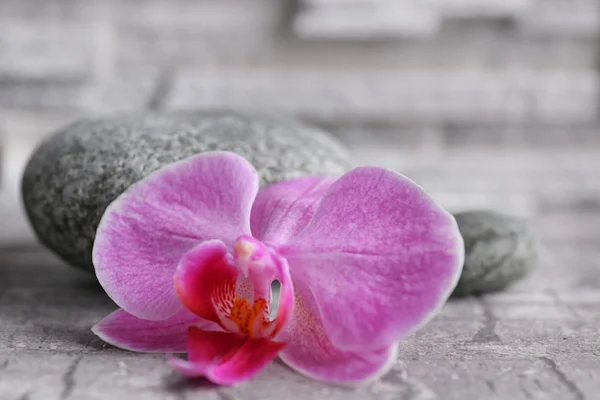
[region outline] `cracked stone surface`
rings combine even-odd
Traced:
[[[38,248],[0,249],[0,400],[186,399],[219,400],[371,399],[508,400],[534,399],[595,400],[600,392],[600,281],[591,278],[600,271],[600,241],[564,241],[566,225],[559,219],[542,217],[538,224],[542,241],[540,266],[531,276],[505,291],[482,297],[468,297],[450,301],[442,312],[421,331],[401,343],[398,359],[391,371],[377,383],[353,389],[328,386],[308,380],[275,362],[252,381],[235,388],[221,388],[198,382],[186,382],[173,373],[162,355],[148,355],[129,353],[106,345],[92,334],[90,327],[100,318],[115,308],[89,274],[68,267],[46,251]]]

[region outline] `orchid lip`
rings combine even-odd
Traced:
[[[203,318],[215,321],[226,331],[252,338],[275,338],[285,327],[291,318],[294,301],[293,289],[286,261],[274,250],[254,238],[245,235],[239,237],[233,245],[234,253],[232,257],[223,242],[211,241],[200,244],[183,258],[174,278],[176,291],[182,303],[191,311]],[[279,293],[285,293],[285,299],[280,296],[280,303],[275,317],[270,319],[272,298],[271,288],[274,280],[279,280],[285,288]],[[246,288],[242,290],[240,284]]]

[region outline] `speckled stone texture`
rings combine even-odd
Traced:
[[[532,232],[524,220],[491,211],[473,211],[455,214],[456,219],[465,243],[465,261],[462,274],[454,293],[455,297],[473,294],[479,294],[501,290],[530,273],[536,266],[538,259],[538,253],[536,241]]]
[[[312,174],[341,174],[350,168],[349,156],[340,143],[326,133],[294,122],[263,116],[251,116],[228,112],[180,112],[178,113],[122,116],[110,119],[84,120],[73,123],[46,140],[33,155],[25,171],[22,184],[22,193],[27,214],[39,240],[71,265],[92,271],[91,252],[96,229],[106,207],[129,186],[160,167],[198,153],[219,150],[233,151],[247,158],[258,170],[262,184]]]

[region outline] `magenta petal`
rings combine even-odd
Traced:
[[[93,260],[98,279],[108,294],[121,308],[141,318],[160,320],[174,315],[182,307],[173,287],[172,279],[178,262],[184,254],[201,241],[217,238],[230,245],[238,235],[250,233],[249,220],[250,210],[258,189],[258,178],[255,170],[245,159],[232,153],[216,152],[198,155],[170,165],[159,170],[132,186],[108,207],[98,228],[93,251]]]
[[[188,360],[175,357],[170,357],[169,362],[176,370],[184,376],[189,378],[210,377],[212,370],[227,357],[232,355],[242,346],[246,339],[244,336],[228,332],[220,332],[210,331],[194,328],[190,328],[187,335]]]
[[[234,354],[215,368],[210,374],[209,379],[216,383],[230,385],[248,380],[257,374],[272,361],[287,343],[276,342],[265,338],[249,338]]]
[[[313,176],[279,182],[265,187],[260,190],[254,203],[251,216],[251,226],[254,237],[264,242],[283,243],[303,229],[313,216],[319,201],[329,187],[337,178]]]
[[[272,341],[268,339],[251,339],[237,334],[222,332],[209,332],[192,328],[189,333],[188,344],[188,360],[176,358],[170,358],[170,364],[183,375],[190,378],[204,377],[215,383],[225,385],[232,385],[250,379],[263,369],[267,364],[275,358],[277,354],[285,344]]]
[[[120,309],[105,317],[92,328],[93,332],[104,341],[114,346],[127,350],[139,352],[169,352],[173,353],[186,352],[187,333],[189,327],[193,325],[206,330],[221,330],[218,325],[200,318],[185,309],[170,318],[162,321],[142,320]]]
[[[236,283],[239,273],[238,269],[233,263],[224,243],[217,240],[210,240],[200,244],[184,255],[176,271],[173,279],[176,291],[181,301],[185,307],[202,318],[219,323],[220,319],[214,304],[215,298],[219,298],[226,303],[235,299],[236,291]],[[220,291],[220,295],[214,296],[215,291]]]
[[[305,375],[314,379],[330,383],[349,384],[358,384],[377,379],[389,370],[395,360],[397,352],[397,342],[380,349],[357,352],[345,351],[336,348],[327,337],[317,312],[311,312],[303,301],[297,296],[294,321],[283,333],[281,339],[288,341],[288,345],[280,353],[281,360],[292,368]]]
[[[408,179],[392,171],[380,168],[365,167],[355,169],[335,182],[322,200],[314,217],[305,230],[279,250],[288,260],[297,292],[309,291],[313,294],[328,336],[337,347],[352,350],[381,347],[415,331],[442,307],[456,284],[461,271],[464,254],[464,246],[454,218],[437,204],[418,186]]]

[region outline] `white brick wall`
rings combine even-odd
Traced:
[[[521,69],[504,71],[466,70],[380,70],[375,73],[368,70],[349,67],[339,71],[324,71],[305,68],[289,70],[231,68],[209,71],[183,71],[177,77],[166,104],[168,108],[208,108],[212,106],[248,109],[272,109],[328,122],[360,119],[393,121],[418,124],[436,122],[440,123],[463,121],[494,123],[522,121],[555,121],[559,123],[588,123],[597,119],[599,90],[597,73],[593,70],[565,71],[538,71]]]
[[[357,163],[384,164],[410,174],[451,208],[491,207],[529,216],[541,208],[573,208],[585,203],[600,208],[598,183],[600,136],[598,61],[600,57],[600,0],[177,0],[1,0],[0,5],[0,131],[3,149],[0,190],[0,221],[11,221],[0,226],[0,242],[31,237],[18,205],[18,181],[25,159],[42,136],[76,117],[133,110],[225,107],[290,114],[327,127],[353,148]]]

